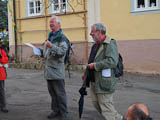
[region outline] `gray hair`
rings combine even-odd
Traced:
[[[61,23],[60,19],[56,16],[55,15],[51,17],[51,19],[55,18],[57,23],[61,24]]]
[[[100,23],[95,23],[97,24],[93,24],[92,27],[94,27],[97,32],[98,30],[101,31],[102,34],[106,34],[106,26],[105,28],[104,24]]]

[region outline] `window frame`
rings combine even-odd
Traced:
[[[69,11],[68,6],[69,8],[68,0],[65,1],[66,8],[65,9],[61,9],[61,4],[62,4],[61,0],[56,0],[58,1],[58,5],[57,3],[59,9],[58,10],[54,10],[54,4],[53,3],[49,3],[51,4],[50,13],[54,13],[58,14],[59,13],[64,13]]]
[[[27,7],[28,9],[27,10],[28,16],[33,16],[42,15],[42,11],[43,7],[42,9],[43,4],[42,0],[27,0]],[[30,6],[30,2],[33,2],[33,9],[34,13],[32,15],[30,12],[30,8],[31,10]],[[40,7],[40,12],[38,13],[36,13],[36,8],[39,7]],[[40,6],[36,6],[36,2],[39,1],[40,1]]]
[[[141,8],[137,8],[137,4],[138,0],[134,0],[134,11],[143,11],[154,10],[158,9],[158,0],[156,0],[156,6],[154,7],[150,7],[148,6],[149,2],[149,0],[144,0],[145,5],[146,6],[142,8],[141,6]]]
[[[132,16],[137,15],[151,14],[160,13],[160,0],[156,0],[157,4],[155,5],[158,7],[154,8],[146,9],[148,8],[144,9],[136,9],[137,5],[136,6],[135,0],[130,0],[130,11],[131,15],[134,15]],[[136,0],[136,1],[137,1],[138,0]]]

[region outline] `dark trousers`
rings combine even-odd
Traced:
[[[50,92],[51,100],[51,108],[53,112],[58,112],[62,115],[67,114],[67,98],[65,89],[65,85],[64,80],[47,80],[48,88],[49,94]]]
[[[6,106],[5,92],[5,80],[0,80],[0,108],[5,108]]]

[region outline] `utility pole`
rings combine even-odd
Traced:
[[[14,27],[14,31],[15,45],[15,61],[17,61],[17,32],[16,28],[17,30],[16,25],[16,7],[15,0],[13,0],[13,6],[14,20],[15,26]]]

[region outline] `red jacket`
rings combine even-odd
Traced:
[[[0,66],[0,80],[5,80],[7,76],[6,71],[4,66]]]
[[[4,46],[0,43],[0,80],[5,80],[7,76],[6,70],[4,66],[4,65],[8,63],[8,56],[5,50],[6,49],[2,47]]]
[[[2,44],[0,44],[0,63],[3,64],[7,64],[8,62],[8,56],[6,51]]]

